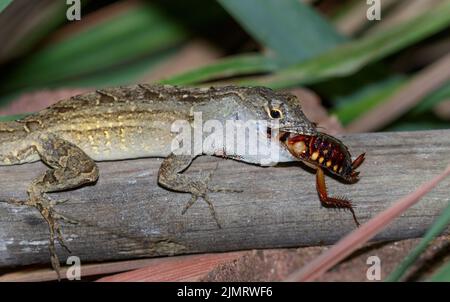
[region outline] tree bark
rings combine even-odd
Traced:
[[[58,212],[78,221],[78,225],[63,224],[63,231],[67,244],[73,253],[69,254],[58,246],[58,254],[63,262],[70,255],[79,256],[82,262],[114,260],[179,254],[249,249],[332,244],[356,227],[349,211],[328,209],[321,206],[315,187],[315,175],[298,163],[266,168],[224,159],[204,156],[197,159],[185,173],[193,175],[212,171],[219,164],[210,184],[224,187],[244,189],[244,193],[210,193],[222,229],[218,228],[205,202],[199,200],[182,216],[181,212],[190,195],[168,191],[158,186],[156,180],[157,172],[162,160],[153,158],[98,163],[100,170],[100,178],[97,184],[66,192],[50,194],[53,199],[69,199],[66,203],[57,206]],[[348,185],[327,176],[329,196],[348,196],[352,201],[361,224],[386,208],[395,200],[414,190],[417,186],[441,172],[450,161],[450,130],[441,131],[354,134],[341,137],[354,157],[366,151],[366,159],[360,168],[361,178],[357,184]],[[0,202],[0,268],[49,262],[47,225],[35,209]],[[447,179],[415,206],[411,208],[374,239],[377,240],[394,240],[421,236],[448,203],[450,194],[450,183]],[[30,164],[0,167],[0,200],[25,199],[27,187],[31,180],[46,168],[42,162]]]

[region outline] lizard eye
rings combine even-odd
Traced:
[[[281,111],[282,110],[276,109],[274,108],[269,111],[269,114],[272,119],[279,119],[283,117],[283,115]]]

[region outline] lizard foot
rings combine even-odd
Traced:
[[[211,179],[213,174],[218,168],[218,163],[213,171],[204,176],[200,176],[199,178],[194,178],[181,173],[186,170],[192,162],[196,156],[184,155],[177,155],[173,153],[166,157],[160,167],[158,174],[158,184],[167,189],[179,192],[190,193],[192,198],[187,203],[181,213],[184,214],[200,197],[207,203],[213,218],[220,229],[221,225],[217,218],[212,201],[210,199],[208,194],[212,192],[232,192],[230,193],[242,192],[242,190],[224,188],[208,185]]]
[[[213,175],[217,168],[216,169],[208,174],[207,176],[200,180],[194,181],[190,184],[190,188],[191,198],[185,206],[183,210],[182,209],[182,214],[185,214],[188,209],[200,198],[201,198],[207,203],[212,216],[216,223],[219,228],[222,228],[217,216],[212,202],[207,193],[214,192],[219,192],[240,193],[244,190],[226,188],[214,186],[209,186],[209,183]]]
[[[55,246],[55,241],[59,242],[62,248],[70,252],[64,240],[60,223],[65,222],[76,224],[77,222],[62,215],[55,210],[56,206],[67,201],[66,200],[58,201],[51,200],[45,193],[58,192],[77,188],[84,185],[95,183],[99,176],[99,170],[93,159],[92,159],[77,146],[51,133],[42,133],[33,143],[33,148],[38,154],[40,158],[49,168],[36,177],[27,188],[28,200],[24,201],[16,201],[10,202],[15,204],[31,206],[37,209],[48,224],[49,232],[49,249],[51,257],[51,264],[60,280],[60,265]]]
[[[68,200],[52,200],[43,194],[39,195],[30,194],[30,198],[27,200],[11,200],[7,202],[16,205],[24,205],[36,208],[40,213],[47,223],[50,235],[49,238],[49,250],[51,258],[51,264],[57,275],[60,281],[60,262],[56,252],[55,241],[58,241],[61,246],[69,253],[71,252],[64,240],[61,227],[60,222],[64,222],[72,224],[77,224],[78,222],[59,213],[54,208],[54,206],[65,202]]]

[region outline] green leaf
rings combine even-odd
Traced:
[[[178,48],[173,48],[161,53],[149,56],[118,67],[108,69],[100,73],[96,73],[72,79],[66,79],[63,83],[65,87],[93,87],[97,88],[101,87],[110,86],[125,85],[135,83],[145,74],[154,67],[158,65],[161,61],[169,59],[175,53]],[[62,83],[55,82],[55,87],[62,86]],[[51,87],[54,85],[48,85]]]
[[[187,34],[181,26],[174,22],[163,13],[151,6],[144,5],[133,8],[115,17],[77,34],[57,44],[51,45],[36,53],[25,60],[3,81],[0,90],[6,92],[23,88],[40,86],[90,73],[97,72],[115,65],[128,64],[133,60],[152,53],[156,54],[169,48],[186,39]]]
[[[373,108],[387,100],[401,87],[406,83],[406,79],[399,76],[393,76],[395,77],[390,77],[386,80],[378,82],[363,88],[349,98],[346,98],[345,103],[342,103],[335,108],[333,112],[344,125],[348,124],[356,118],[369,111]],[[334,101],[340,104],[340,100],[339,98]]]
[[[418,258],[427,248],[433,239],[437,237],[440,234],[446,229],[450,222],[450,203],[447,207],[428,230],[420,242],[403,260],[391,274],[387,277],[385,281],[399,281],[404,274]],[[446,270],[437,274],[438,275],[433,276],[437,278],[445,277],[447,281],[450,281],[450,265],[447,265]],[[438,281],[437,279],[432,281]]]
[[[450,282],[450,261],[449,261],[435,274],[431,277],[429,281],[436,282]]]
[[[332,77],[346,76],[354,73],[370,63],[377,61],[399,51],[432,35],[447,27],[450,23],[450,1],[446,1],[442,4],[418,17],[400,25],[391,28],[385,31],[375,34],[347,43],[314,58],[281,70],[272,75],[260,77],[239,79],[236,83],[242,85],[257,85],[268,86],[274,88],[284,88],[294,86],[300,84],[307,84],[316,83]]]
[[[251,35],[262,44],[274,51],[280,61],[287,64],[296,63],[302,60],[313,57],[328,50],[332,49],[338,44],[344,40],[327,21],[311,8],[297,0],[218,0],[221,4],[242,26]]]
[[[408,113],[408,117],[412,118],[424,113],[430,110],[439,103],[445,100],[449,100],[450,98],[450,81],[446,83],[441,87],[427,96],[414,108]]]
[[[8,115],[4,116],[0,116],[0,122],[4,122],[17,120],[22,118],[30,114],[31,113],[23,113],[25,114]]]
[[[11,0],[0,0],[0,13],[13,1]]]
[[[401,119],[386,127],[382,129],[385,131],[393,132],[400,131],[416,131],[427,130],[450,129],[450,123],[445,121],[438,120],[433,116],[425,116],[425,117],[410,119]]]
[[[167,60],[178,50],[174,48],[159,54],[137,60],[131,63],[114,68],[112,68],[100,73],[96,73],[71,79],[64,79],[63,82],[55,82],[47,85],[47,88],[57,88],[62,86],[67,87],[77,87],[75,88],[83,87],[87,88],[88,87],[98,88],[110,86],[125,85],[135,83],[152,68],[157,65],[163,60]],[[0,105],[3,106],[14,101],[23,93],[27,92],[22,90],[22,93],[15,93],[0,97]]]
[[[218,62],[190,71],[172,77],[161,81],[162,83],[176,85],[189,85],[197,83],[209,81],[221,78],[230,77],[237,75],[253,74],[258,73],[265,73],[273,71],[277,69],[278,65],[273,59],[265,57],[261,55],[242,55],[226,58],[218,61]]]
[[[358,91],[351,98],[347,98],[341,103],[339,98],[333,101],[339,105],[332,111],[345,126],[357,117],[386,101],[398,91],[402,87],[409,81],[404,77],[398,76],[394,76]],[[450,82],[428,95],[409,112],[405,116],[405,121],[389,126],[390,131],[398,131],[427,129],[427,125],[432,129],[441,129],[449,124],[436,121],[432,118],[421,122],[419,120],[420,116],[430,110],[440,102],[450,98]]]

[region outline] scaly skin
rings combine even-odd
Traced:
[[[177,120],[185,120],[194,127],[193,112],[202,112],[202,121],[217,120],[225,124],[225,120],[238,120],[244,122],[252,120],[264,120],[271,129],[308,135],[316,135],[316,128],[304,115],[296,98],[292,95],[276,93],[269,89],[260,87],[248,88],[232,86],[206,89],[188,88],[179,88],[168,86],[137,85],[133,86],[107,89],[72,97],[19,121],[0,123],[0,165],[13,165],[41,160],[51,167],[32,182],[27,191],[29,199],[25,201],[10,200],[10,204],[34,206],[41,214],[49,225],[51,262],[59,277],[59,261],[56,255],[54,241],[57,240],[65,247],[59,223],[62,219],[73,223],[55,211],[54,206],[59,202],[50,200],[46,193],[76,188],[82,185],[95,182],[98,178],[99,172],[95,161],[117,160],[121,159],[147,157],[164,157],[158,176],[158,183],[164,187],[175,191],[191,193],[192,197],[184,209],[183,213],[200,197],[206,201],[216,222],[220,226],[213,205],[208,196],[208,192],[221,191],[234,192],[238,191],[208,186],[210,175],[203,178],[190,178],[181,173],[189,166],[195,157],[204,154],[231,158],[250,163],[261,164],[261,155],[227,154],[225,146],[217,146],[187,155],[176,155],[171,152],[171,145],[177,133],[171,133],[171,126]],[[293,161],[297,160],[282,146],[278,144],[274,147],[279,154],[279,161]],[[267,129],[262,128],[258,139],[268,142]],[[273,110],[281,114],[272,114]]]

